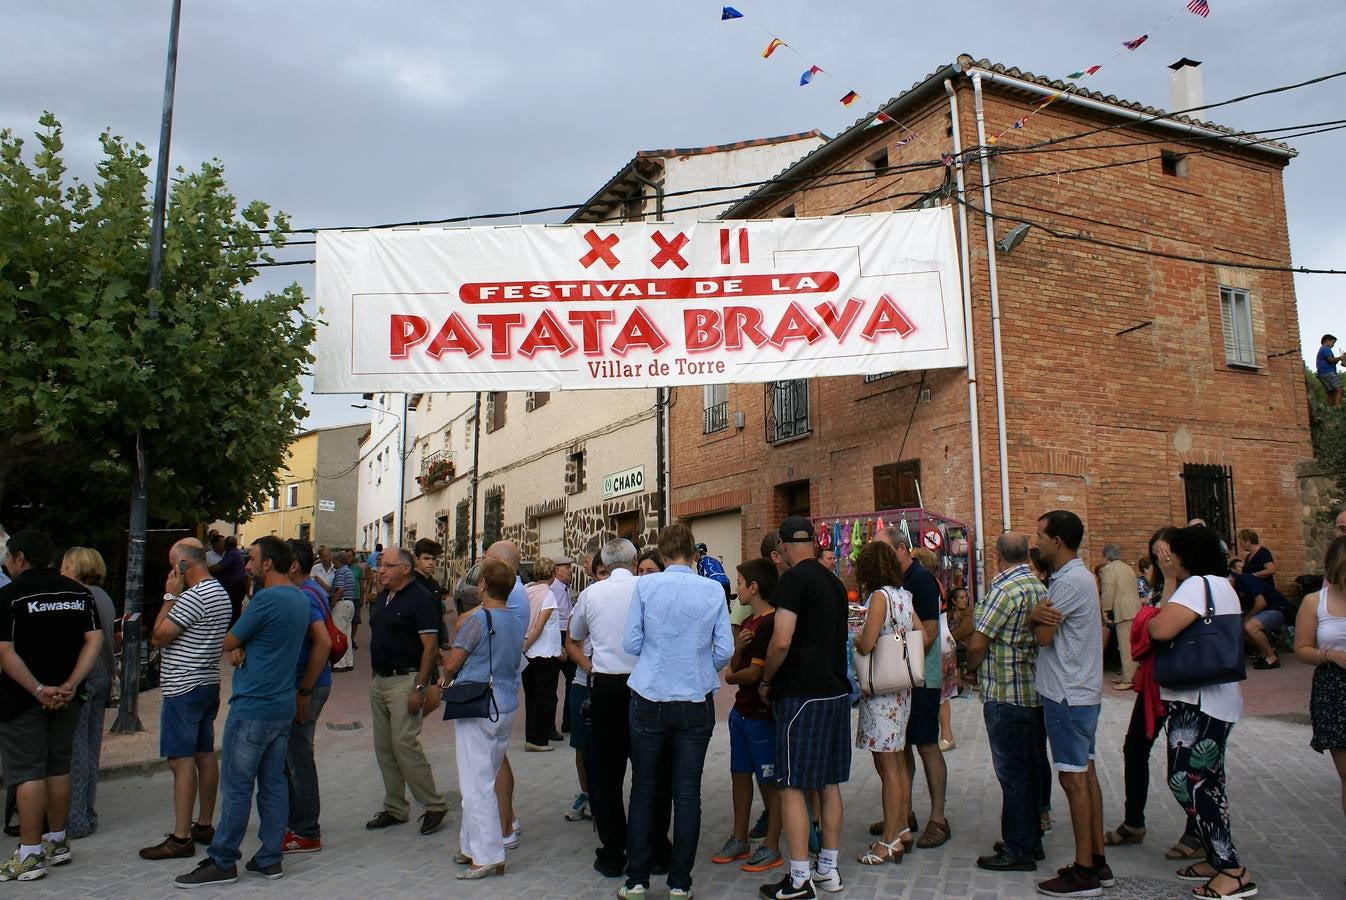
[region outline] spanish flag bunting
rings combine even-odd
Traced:
[[[1122,45],[1128,50],[1135,50],[1148,40],[1148,34],[1143,34],[1134,40],[1124,41]]]
[[[724,6],[722,9],[722,21],[727,20],[740,18],[744,17],[742,13],[731,6]]]
[[[802,86],[809,84],[815,75],[823,71],[820,67],[813,65],[802,74],[799,83]]]
[[[1093,75],[1103,67],[1100,65],[1094,65],[1080,71],[1072,73],[1066,76],[1069,79],[1077,79]]]
[[[781,40],[773,37],[769,44],[763,52],[762,55],[763,58],[769,58],[780,46],[788,46]]]
[[[852,90],[846,93],[840,100],[841,104],[844,106],[850,106],[860,95],[856,92]]]

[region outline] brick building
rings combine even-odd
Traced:
[[[1291,264],[1281,175],[1295,151],[1213,125],[1075,87],[992,145],[989,166],[995,268],[989,266],[981,171],[976,154],[963,154],[966,191],[959,203],[957,150],[979,147],[977,113],[983,108],[986,136],[998,134],[1067,84],[963,56],[879,108],[898,123],[871,127],[872,113],[724,212],[723,219],[824,216],[949,202],[966,213],[963,263],[968,273],[981,465],[972,460],[968,370],[939,370],[675,390],[670,411],[672,512],[703,531],[738,534],[744,555],[754,555],[762,533],[787,513],[834,515],[915,505],[918,487],[927,509],[974,523],[973,481],[980,478],[986,536],[1001,532],[1008,508],[1010,528],[1031,531],[1040,512],[1066,506],[1083,516],[1094,560],[1106,541],[1118,541],[1133,560],[1157,526],[1202,515],[1225,532],[1251,526],[1277,554],[1285,581],[1304,569],[1295,463],[1311,457],[1292,275],[1227,263],[1283,267]],[[997,275],[1008,493],[1001,491],[991,284]],[[1174,71],[1177,86],[1200,89],[1190,64]]]

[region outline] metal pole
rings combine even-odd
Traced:
[[[965,195],[965,180],[960,129],[961,125],[957,94],[950,80],[945,78],[944,83],[949,99],[952,122],[952,147],[954,152],[958,210],[962,297],[965,320],[965,331],[972,468],[971,476],[974,511],[974,537],[972,545],[976,570],[976,584],[979,592],[985,588],[985,557],[984,502],[982,484],[982,465],[973,315],[971,303],[971,285],[970,252]]]
[[[980,73],[973,71],[972,76],[975,103],[977,135],[980,148],[980,163],[986,238],[991,313],[994,368],[1002,523],[1002,532],[1011,529],[1007,442],[1006,412],[1004,394],[1004,378],[994,225],[991,201],[989,159],[985,133],[985,117]]]
[[[403,393],[402,413],[400,421],[399,452],[399,496],[398,503],[396,541],[397,546],[402,547],[405,539],[405,471],[409,455],[406,449],[408,406],[408,395]]]
[[[472,446],[473,455],[472,462],[472,476],[470,484],[471,501],[470,514],[470,551],[469,566],[474,565],[477,560],[478,484],[479,446],[481,427],[480,419],[482,406],[482,399],[481,392],[476,392],[474,401],[473,424],[474,424]]]
[[[143,731],[137,710],[138,703],[141,618],[143,607],[145,546],[147,528],[149,463],[141,433],[137,431],[135,438],[136,463],[132,475],[123,630],[121,688],[118,714],[111,729],[114,734]],[[148,318],[152,320],[158,316],[153,294],[160,289],[164,238],[164,225],[169,173],[169,157],[175,89],[181,0],[173,0],[172,4],[155,187],[151,225]]]

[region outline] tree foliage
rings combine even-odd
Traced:
[[[302,312],[303,292],[297,285],[255,299],[244,296],[270,246],[282,246],[288,221],[257,200],[241,208],[229,192],[218,159],[188,174],[179,167],[169,193],[161,290],[147,291],[150,234],[149,159],[144,148],[106,132],[101,136],[102,154],[93,185],[66,176],[60,123],[49,113],[42,115],[30,163],[22,142],[8,130],[0,131],[0,460],[0,520],[12,527],[34,524],[50,528],[62,541],[94,540],[122,530],[138,433],[150,458],[150,505],[152,518],[180,523],[241,516],[275,490],[274,475],[304,414],[299,378],[309,364],[314,325]]]
[[[1308,396],[1312,444],[1315,458],[1324,468],[1328,476],[1334,479],[1339,489],[1346,489],[1346,406],[1332,407],[1327,404],[1326,393],[1316,376],[1306,369],[1305,375],[1308,386]]]

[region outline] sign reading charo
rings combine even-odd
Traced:
[[[605,499],[642,492],[645,486],[644,466],[640,465],[625,470],[604,476],[603,483],[603,495]]]
[[[316,392],[526,390],[645,387],[753,382],[963,366],[966,358],[956,249],[949,207],[856,216],[720,222],[323,231],[318,236],[316,295],[322,312],[317,339]]]

